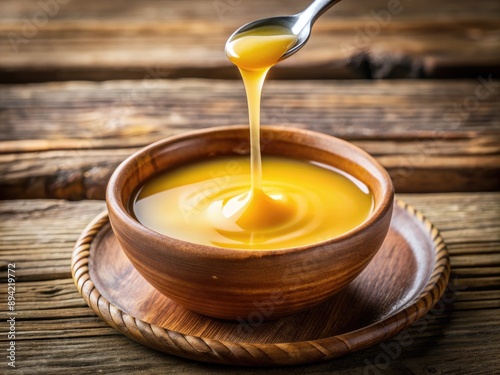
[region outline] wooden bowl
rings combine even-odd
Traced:
[[[159,291],[174,301],[194,311],[216,318],[243,320],[264,320],[275,319],[310,308],[326,300],[352,281],[368,264],[380,247],[388,231],[392,213],[394,193],[390,177],[380,164],[365,152],[348,142],[319,133],[289,128],[263,127],[261,131],[262,153],[319,162],[341,169],[365,183],[372,191],[375,202],[373,211],[363,223],[343,235],[312,245],[276,250],[242,250],[212,247],[183,241],[160,234],[139,223],[129,212],[129,200],[145,180],[158,173],[183,164],[218,156],[249,154],[249,129],[243,126],[229,126],[192,132],[159,141],[137,152],[124,161],[113,174],[108,185],[106,198],[110,222],[120,245],[138,272]]]

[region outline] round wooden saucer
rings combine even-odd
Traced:
[[[273,306],[265,301],[256,301],[256,313],[235,322],[214,319],[192,312],[178,305],[158,292],[139,275],[119,246],[110,227],[107,214],[103,212],[85,229],[76,244],[72,259],[72,273],[77,288],[89,306],[108,324],[130,338],[155,349],[171,354],[200,361],[239,365],[291,365],[326,360],[373,345],[396,334],[424,315],[439,300],[447,284],[450,268],[446,247],[437,229],[413,207],[398,201],[395,207],[390,231],[381,249],[363,273],[337,295],[313,309],[274,321],[263,322],[262,318]]]

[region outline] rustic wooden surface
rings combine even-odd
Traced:
[[[4,198],[28,198],[103,199],[108,178],[120,161],[142,146],[173,134],[212,126],[242,124],[247,122],[246,103],[242,82],[217,80],[151,80],[96,83],[80,82],[3,86],[0,90],[0,120],[3,130],[0,136],[0,195]],[[398,192],[429,192],[499,190],[500,183],[500,87],[492,87],[493,92],[474,108],[464,107],[464,100],[475,93],[479,80],[462,81],[306,81],[296,82],[278,81],[266,83],[263,101],[263,124],[290,126],[312,129],[350,140],[376,157],[389,170]]]
[[[428,312],[440,299],[449,281],[450,265],[447,250],[439,231],[413,207],[398,200],[391,214],[392,218],[391,227],[381,248],[365,270],[348,286],[333,297],[311,309],[274,320],[255,324],[255,312],[264,316],[274,302],[267,298],[277,291],[267,293],[264,300],[255,296],[254,301],[265,301],[265,310],[259,311],[253,304],[249,316],[250,324],[241,324],[242,314],[239,322],[216,319],[192,312],[163,295],[136,271],[119,244],[110,224],[110,217],[105,213],[101,214],[86,228],[77,241],[71,264],[73,278],[80,293],[87,303],[106,323],[138,342],[166,353],[210,363],[266,366],[289,365],[323,362],[379,343],[405,329]]]
[[[53,0],[57,6],[43,9],[37,0],[3,2],[0,17],[0,82],[37,82],[55,80],[76,80],[140,79],[148,75],[173,78],[186,77],[237,78],[237,74],[221,52],[228,35],[242,24],[264,17],[294,13],[304,9],[310,0],[277,1],[263,0],[223,0],[184,2],[171,0],[121,1]],[[344,0],[323,16],[315,25],[314,34],[307,46],[293,58],[276,68],[271,75],[277,78],[363,78],[476,77],[480,74],[500,73],[500,2],[493,0],[398,1],[394,9],[387,0]],[[386,14],[378,21],[374,13]]]
[[[129,340],[105,324],[83,301],[70,278],[70,257],[75,241],[85,226],[104,208],[103,198],[105,185],[114,167],[133,151],[157,139],[204,127],[246,123],[246,104],[236,70],[227,62],[221,50],[227,37],[237,26],[260,17],[292,13],[305,7],[309,0],[224,0],[183,2],[170,0],[121,1],[71,0],[3,0],[0,15],[0,114],[0,208],[0,312],[6,316],[6,266],[15,261],[19,273],[16,288],[17,326],[17,374],[89,374],[102,373],[159,374],[262,374],[500,374],[500,173],[500,3],[496,0],[400,0],[401,12],[390,15],[390,21],[377,28],[373,13],[387,14],[388,0],[343,0],[317,22],[310,43],[299,53],[273,70],[264,91],[263,123],[312,129],[349,139],[377,157],[391,173],[399,194],[429,217],[442,232],[451,254],[452,279],[445,297],[407,335],[324,364],[272,369],[234,368],[202,364],[158,353]],[[0,320],[0,352],[7,350],[6,321]],[[2,355],[0,374],[8,371],[6,359]],[[401,78],[405,80],[379,80],[375,78]]]
[[[19,371],[26,373],[66,374],[70,371],[75,374],[116,373],[182,373],[189,374],[238,373],[251,374],[270,373],[263,369],[239,369],[197,363],[162,354],[146,348],[119,334],[94,314],[79,295],[71,278],[69,264],[73,245],[82,230],[104,207],[104,203],[99,201],[70,202],[59,200],[13,200],[0,202],[0,255],[2,262],[15,262],[18,270],[17,290],[17,346]],[[417,207],[439,227],[451,253],[452,277],[445,299],[420,322],[406,331],[411,336],[405,338],[405,344],[382,373],[445,374],[491,374],[500,371],[500,364],[496,353],[500,344],[500,271],[500,193],[457,193],[453,194],[422,194],[400,195],[404,200]],[[367,365],[378,363],[387,348],[396,346],[398,340],[394,339],[380,345],[322,364],[272,369],[272,374],[364,374]],[[0,312],[6,314],[5,292],[1,289]],[[6,344],[6,326],[1,324],[0,346]],[[4,263],[0,275],[4,280],[6,276]]]

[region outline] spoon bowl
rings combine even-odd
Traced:
[[[291,30],[292,34],[297,37],[297,42],[281,56],[280,61],[290,57],[304,46],[310,37],[312,26],[317,19],[332,6],[341,1],[342,0],[315,0],[305,10],[295,15],[281,16],[262,19],[248,23],[237,29],[229,38],[226,44],[227,45],[237,38],[243,33],[262,27],[275,26],[282,27]]]

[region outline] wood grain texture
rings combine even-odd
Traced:
[[[274,15],[292,14],[305,8],[309,1],[297,0],[284,2],[259,0],[182,2],[149,0],[140,3],[113,1],[104,3],[97,1],[63,1],[54,9],[44,10],[37,0],[19,1],[11,0],[3,3],[0,26],[0,82],[34,82],[65,80],[141,79],[150,74],[173,78],[189,77],[236,78],[237,73],[224,56],[223,49],[227,37],[238,27],[247,22]],[[403,1],[397,3],[393,10],[385,0],[343,1],[328,12],[316,23],[313,36],[308,44],[299,54],[277,67],[272,76],[276,78],[347,78],[474,77],[480,74],[499,73],[500,43],[498,36],[500,25],[498,1],[479,0],[472,3],[466,0],[433,2],[429,0],[419,2]]]
[[[0,261],[17,261],[20,277],[17,286],[19,301],[18,341],[19,367],[26,374],[42,373],[67,374],[69,368],[77,374],[112,373],[182,373],[197,374],[234,373],[234,368],[199,364],[155,352],[120,335],[97,317],[78,294],[70,277],[69,258],[78,235],[91,219],[104,209],[104,203],[96,201],[74,202],[51,200],[19,200],[0,202]],[[272,368],[273,374],[363,374],[366,366],[378,363],[391,345],[405,344],[400,353],[380,372],[447,373],[464,373],[489,374],[500,371],[500,365],[495,355],[499,344],[500,326],[500,265],[494,259],[487,265],[482,256],[486,254],[497,254],[500,250],[500,195],[496,193],[470,193],[466,194],[436,194],[402,195],[403,199],[413,204],[436,224],[447,243],[451,258],[452,278],[442,306],[426,315],[421,324],[407,329],[409,337],[397,336],[385,343],[326,363],[286,368]],[[269,370],[237,368],[238,374],[269,374]],[[455,262],[465,256],[469,258],[468,264],[455,266]],[[5,290],[1,288],[1,311],[5,311]],[[23,265],[28,261],[39,264],[39,270]],[[49,258],[60,259],[59,265],[53,267]],[[468,355],[459,355],[466,342]],[[6,327],[1,323],[2,341]],[[4,268],[0,267],[0,277],[5,277]]]
[[[105,186],[113,169],[135,150],[154,141],[190,130],[220,125],[246,124],[247,118],[244,91],[241,82],[197,80],[155,80],[143,82],[64,83],[0,86],[0,196],[11,199],[28,198],[103,199]],[[481,85],[480,80],[464,81],[390,81],[362,82],[332,81],[270,82],[265,86],[262,114],[264,124],[290,126],[315,130],[350,140],[376,157],[390,172],[398,192],[419,192],[497,190],[500,186],[498,176],[500,169],[500,90],[493,86],[491,95],[478,102],[477,108],[463,107]]]

